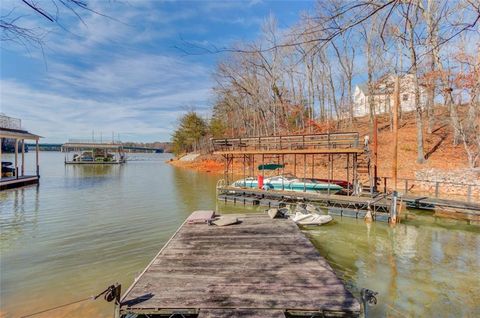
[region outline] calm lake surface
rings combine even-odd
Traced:
[[[98,293],[112,283],[120,282],[124,291],[192,211],[200,209],[217,209],[220,213],[235,212],[246,213],[257,209],[223,204],[216,201],[215,186],[218,176],[174,168],[164,162],[171,157],[167,154],[131,154],[128,163],[122,166],[64,166],[63,154],[55,152],[40,152],[41,185],[0,192],[0,309],[0,317],[17,317],[62,304],[76,301]],[[332,225],[304,229],[306,233],[355,295],[364,287],[378,291],[378,305],[369,309],[371,317],[480,317],[480,227],[413,213],[410,221],[391,227],[382,223],[366,224],[362,221],[337,217]],[[102,300],[84,302],[35,317],[112,317],[113,306]],[[33,172],[34,154],[28,153],[26,160]]]

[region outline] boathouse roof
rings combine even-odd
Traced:
[[[42,137],[41,136],[34,134],[31,133],[25,130],[8,128],[0,127],[0,138],[22,139],[33,140],[40,140],[38,139]]]
[[[104,142],[68,142],[61,145],[64,149],[68,148],[87,149],[97,148],[100,149],[119,149],[123,148],[123,145],[118,143]]]

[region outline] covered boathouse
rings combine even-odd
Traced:
[[[0,183],[0,190],[8,189],[31,184],[37,184],[40,178],[39,169],[39,149],[38,144],[40,136],[31,133],[21,128],[21,123],[20,119],[8,117],[4,115],[0,115],[0,160],[1,164]],[[36,145],[35,150],[35,165],[34,171],[28,171],[26,167],[25,154],[27,150],[25,144],[26,140],[30,141],[34,140]],[[14,155],[8,155],[9,159],[6,159],[5,151]]]

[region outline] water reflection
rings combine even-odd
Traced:
[[[87,165],[83,164],[81,165],[69,164],[71,165],[65,165],[65,173],[67,177],[82,178],[90,177],[113,176],[121,176],[123,169],[124,165],[105,165],[107,164],[101,165]]]
[[[0,299],[5,317],[16,317],[49,307],[79,299],[100,291],[113,282],[119,282],[126,288],[148,263],[192,210],[216,208],[221,213],[245,213],[261,211],[265,208],[226,204],[215,200],[215,184],[219,177],[175,168],[164,163],[169,157],[163,154],[138,155],[137,159],[122,166],[64,166],[62,154],[56,153],[41,153],[42,175],[39,188],[35,186],[0,192],[0,271]],[[360,220],[338,218],[331,224],[303,229],[351,290],[358,296],[361,288],[369,288],[379,292],[379,304],[371,310],[372,317],[434,316],[469,317],[480,316],[480,300],[478,295],[480,258],[480,241],[479,228],[462,223],[435,218],[421,213],[410,213],[406,222],[393,227],[380,223],[366,224]],[[90,302],[39,317],[111,317],[111,305],[103,302]]]
[[[29,231],[27,235],[31,235],[36,231],[39,207],[39,188],[37,184],[28,188],[23,188],[0,192],[0,249],[3,251],[9,248],[15,241],[17,237],[24,235],[24,231]],[[33,200],[28,200],[28,203],[25,202],[25,192],[28,192],[32,196]]]
[[[351,290],[358,296],[362,287],[373,289],[379,292],[379,304],[371,310],[371,314],[376,317],[393,316],[439,316],[464,317],[469,316],[474,317],[480,314],[480,298],[476,286],[480,286],[480,276],[476,274],[480,261],[480,239],[478,233],[455,230],[446,230],[439,227],[430,227],[422,228],[405,224],[400,224],[392,228],[385,224],[375,223],[366,225],[354,220],[342,219],[340,224],[333,224],[308,232],[316,246],[348,284]]]
[[[215,192],[215,183],[216,177],[206,174],[178,168],[173,168],[171,182],[166,185],[171,186],[174,193],[177,204],[183,209],[190,211],[201,209],[213,209],[212,202],[212,198],[214,198]],[[197,193],[198,189],[203,189],[205,190]],[[209,188],[205,188],[206,184],[210,184]]]

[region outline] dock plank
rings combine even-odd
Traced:
[[[266,317],[275,318],[280,318],[285,317],[282,310],[262,310],[242,309],[226,311],[227,310],[211,309],[201,309],[198,318],[226,318],[239,317],[262,318]]]
[[[204,224],[184,224],[151,263],[122,298],[121,314],[146,312],[153,313],[158,310],[193,309],[199,310],[199,317],[283,317],[286,309],[295,309],[313,311],[341,311],[358,317],[361,306],[335,274],[330,266],[291,220],[273,220],[264,214],[255,215],[238,215],[242,223],[226,227],[211,226]]]

